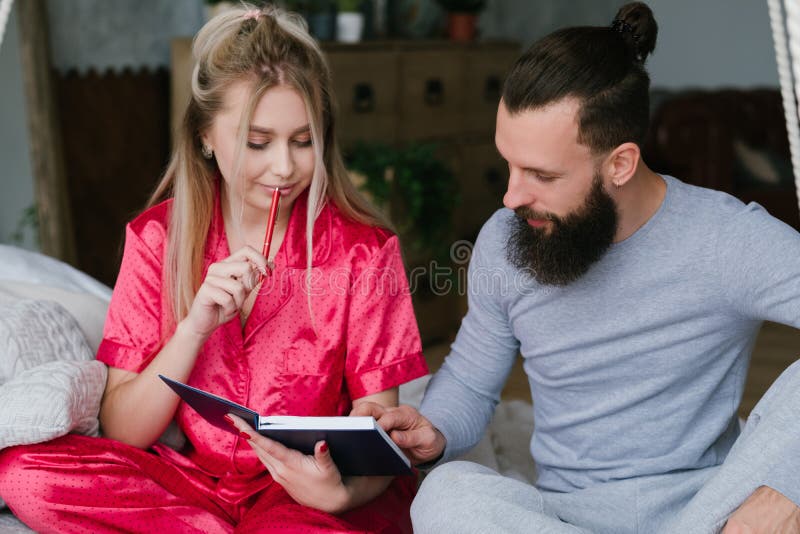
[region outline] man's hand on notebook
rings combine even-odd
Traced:
[[[446,440],[442,433],[414,408],[407,405],[387,408],[376,403],[360,403],[349,415],[356,416],[372,416],[415,465],[422,464],[428,464],[439,459],[443,454],[446,444]]]

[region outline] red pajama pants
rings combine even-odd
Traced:
[[[186,458],[163,446],[155,446],[158,455],[109,439],[69,435],[46,443],[13,447],[0,451],[0,496],[20,519],[37,532],[99,532],[218,533],[276,532],[289,533],[312,532],[354,532],[411,533],[409,510],[416,486],[416,477],[398,477],[384,493],[366,505],[336,516],[298,504],[266,474],[247,476],[234,473],[218,478],[202,472]]]

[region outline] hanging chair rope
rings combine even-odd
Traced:
[[[797,103],[800,99],[800,3],[795,0],[787,0],[783,6],[781,0],[768,0],[769,13],[774,42],[783,103],[789,140],[798,204],[800,208],[800,128]]]
[[[3,39],[8,20],[10,16],[11,7],[14,0],[0,0],[0,46],[2,46]]]

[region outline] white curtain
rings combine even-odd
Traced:
[[[9,19],[11,9],[13,0],[0,0],[0,47],[2,44],[6,26]]]
[[[135,71],[144,68],[154,69],[170,65],[170,40],[176,36],[193,36],[203,24],[203,0],[46,0],[50,36],[50,44],[53,66],[62,73],[75,69],[83,75],[90,69],[102,73],[108,70],[117,71],[129,68]]]
[[[769,11],[781,87],[782,99],[786,120],[791,152],[792,163],[798,199],[800,199],[800,117],[798,113],[798,102],[800,102],[800,2],[796,0],[768,0]]]

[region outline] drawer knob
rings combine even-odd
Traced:
[[[374,96],[374,91],[371,84],[363,82],[355,84],[353,92],[353,111],[356,113],[368,113],[373,112],[375,107]]]
[[[444,101],[444,87],[442,81],[437,78],[430,78],[425,83],[424,101],[428,106],[437,107],[442,106]]]
[[[501,79],[497,76],[492,75],[487,77],[485,81],[484,92],[484,99],[488,102],[495,103],[499,102],[501,95]]]

